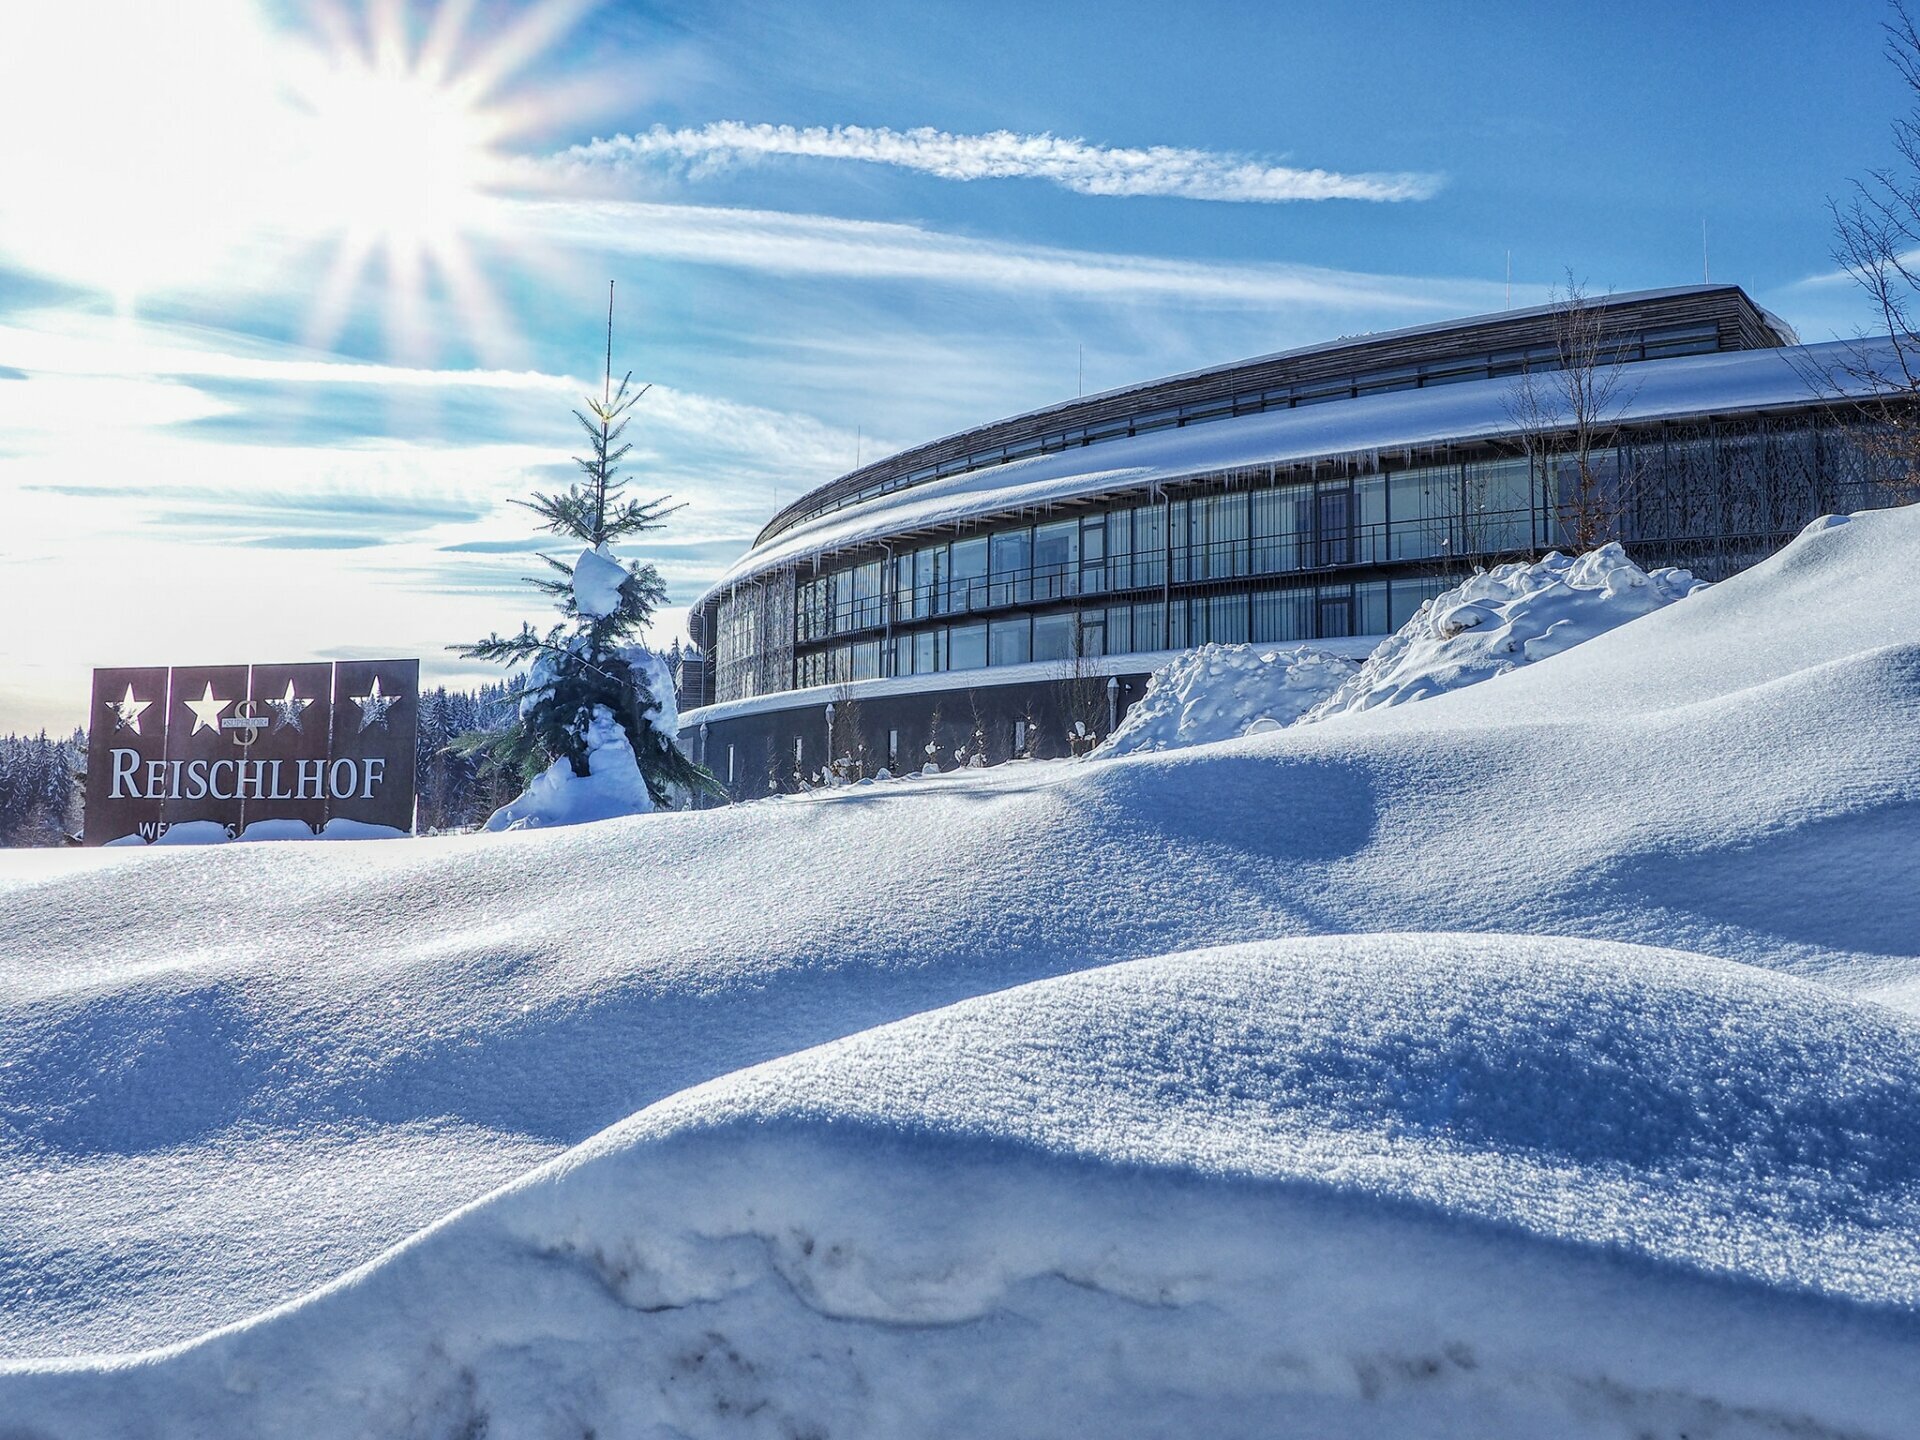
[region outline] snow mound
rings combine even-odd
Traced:
[[[1618,543],[1609,543],[1574,559],[1555,551],[1538,562],[1506,564],[1478,574],[1427,602],[1338,689],[1315,704],[1303,718],[1310,723],[1336,715],[1419,700],[1484,681],[1548,657],[1708,587],[1685,570],[1668,567],[1646,571],[1629,559]]]
[[[1575,940],[1421,935],[1294,941],[1171,955],[1041,982],[907,1019],[674,1095],[300,1305],[139,1363],[22,1367],[0,1378],[8,1418],[43,1440],[106,1433],[268,1440],[344,1433],[549,1436],[1333,1435],[1368,1440],[1653,1434],[1901,1436],[1920,1407],[1914,1333],[1920,1290],[1920,1021],[1801,982],[1694,955]]]
[[[1759,568],[1487,684],[1231,744],[1136,754],[1089,766],[1006,766],[693,813],[395,845],[256,845],[0,853],[0,1355],[70,1358],[184,1341],[298,1298],[540,1163],[680,1091],[959,1001],[1142,957],[1286,937],[1435,931],[1575,937],[1682,950],[1797,977],[1877,1024],[1871,1001],[1920,1012],[1920,1005],[1920,517],[1906,508],[1815,530]],[[1859,1241],[1855,1271],[1789,1234],[1768,1250],[1735,1206],[1725,1253],[1760,1307],[1775,1285],[1857,1299],[1907,1273],[1848,1217],[1859,1195],[1848,1162],[1750,1183],[1715,1159],[1700,1174],[1723,1189],[1833,1197],[1835,1234]],[[1103,1253],[1169,1264],[1207,1243],[1207,1184],[1167,1181],[1193,1207],[1163,1231],[1055,1183],[1016,1196],[1035,1217],[1054,1212]],[[1713,1267],[1707,1250],[1660,1249],[1632,1212],[1631,1264],[1593,1257],[1593,1210],[1566,1200],[1565,1231],[1614,1303],[1673,1301],[1646,1266]],[[1510,1074],[1529,1094],[1560,1041],[1638,1074],[1553,1008],[1508,1010]],[[1732,1090],[1780,1107],[1789,1140],[1830,1159],[1832,1135],[1859,1129],[1870,1157],[1886,1148],[1849,1099],[1830,1126],[1770,1077],[1742,1069]],[[465,1354],[446,1322],[490,1261],[482,1246],[392,1302]],[[1730,988],[1715,1033],[1693,1025],[1696,1081],[1747,1031],[1801,1026]],[[774,1130],[758,1127],[715,1156],[714,1187],[773,1163]],[[1221,1394],[1255,1373],[1183,1338],[1169,1351]],[[1214,1060],[1182,1079],[1177,1038],[1160,1073],[1169,1110],[1216,1084]],[[1327,1100],[1330,1136],[1355,1128],[1357,1072],[1342,1060]],[[958,1202],[990,1192],[1001,1168],[954,1161],[937,1173]],[[1659,1155],[1633,1161],[1627,1131],[1579,1180],[1659,1169]],[[1351,988],[1318,1053],[1339,1056],[1339,1026],[1365,1028],[1373,999]],[[1555,1222],[1514,1198],[1511,1215],[1472,1221],[1543,1238]],[[984,1124],[1053,1113],[1051,1098],[1008,1107],[976,1089]],[[1432,1103],[1460,1144],[1507,1123]],[[1711,1126],[1744,1124],[1704,1082],[1687,1094]],[[1419,1362],[1397,1350],[1353,1361],[1348,1384]],[[871,1223],[912,1214],[877,1166]],[[702,1191],[662,1192],[676,1224],[698,1231]],[[1643,987],[1620,1003],[1649,1026],[1675,998]],[[1476,1094],[1479,1039],[1443,1020],[1463,1041],[1460,1095]],[[1450,1304],[1504,1303],[1522,1280],[1465,1287]],[[1655,1433],[1737,1434],[1736,1420],[1644,1425]],[[1380,1242],[1414,1266],[1430,1249],[1389,1226]],[[673,1378],[725,1361],[692,1337]],[[288,1373],[232,1370],[268,1404]],[[1452,961],[1432,946],[1397,952],[1409,970]],[[1278,1091],[1266,1088],[1242,1106],[1252,1136]],[[1905,1096],[1910,1075],[1887,1049],[1887,1093]],[[1486,1169],[1488,1206],[1524,1189]],[[1670,1167],[1677,1186],[1702,1152],[1687,1142]],[[0,1386],[0,1429],[16,1415],[12,1381]],[[767,1247],[740,1242],[741,1265],[763,1265]],[[1458,1188],[1441,1197],[1456,1218],[1471,1214]],[[1036,1423],[977,1433],[1073,1432]],[[1442,1042],[1409,1020],[1408,1046]],[[1386,1210],[1348,1190],[1338,1207]],[[1401,1117],[1393,1144],[1424,1143]]]
[[[609,709],[595,706],[587,735],[589,775],[576,775],[568,758],[559,758],[532,781],[524,793],[491,815],[483,828],[488,831],[515,831],[572,825],[652,811],[652,803],[629,740]]]
[[[1261,731],[1289,724],[1353,677],[1356,663],[1344,657],[1308,647],[1276,648],[1250,645],[1206,644],[1153,672],[1145,693],[1093,755],[1110,756],[1171,749],[1240,737],[1255,726]]]

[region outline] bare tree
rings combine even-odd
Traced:
[[[1091,751],[1099,742],[1106,720],[1105,677],[1099,672],[1098,656],[1088,652],[1086,628],[1082,614],[1076,610],[1073,617],[1070,654],[1064,666],[1064,675],[1057,685],[1059,706],[1069,755],[1076,758]]]
[[[1639,472],[1609,452],[1618,438],[1620,417],[1633,397],[1626,373],[1628,352],[1610,319],[1609,295],[1593,299],[1568,269],[1565,290],[1552,291],[1554,362],[1549,369],[1524,368],[1507,397],[1506,412],[1534,473],[1543,480],[1548,509],[1571,547],[1583,551],[1619,536],[1622,519],[1630,503]]]
[[[1883,24],[1886,57],[1898,73],[1910,97],[1911,109],[1892,124],[1896,166],[1875,169],[1853,182],[1846,200],[1829,200],[1835,261],[1867,296],[1877,321],[1873,330],[1857,336],[1834,371],[1806,374],[1810,385],[1866,423],[1858,432],[1877,484],[1890,505],[1920,500],[1920,333],[1914,312],[1920,301],[1920,27],[1901,0],[1892,0],[1893,18]]]
[[[868,756],[862,725],[861,707],[851,683],[843,681],[835,690],[833,703],[834,711],[827,768],[830,773],[851,783],[866,777]]]

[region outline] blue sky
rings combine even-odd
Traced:
[[[821,5],[192,0],[166,7],[11,0],[0,18],[0,729],[78,722],[91,666],[418,653],[434,679],[479,679],[442,647],[540,614],[517,584],[537,543],[509,498],[564,479],[576,436],[568,409],[599,372],[607,281],[617,282],[616,365],[656,384],[636,420],[635,485],[685,501],[671,528],[647,543],[680,606],[744,546],[775,506],[877,452],[1075,393],[1107,386],[1342,335],[1502,307],[1539,300],[1568,268],[1595,291],[1699,280],[1704,220],[1712,278],[1737,281],[1815,340],[1867,322],[1829,261],[1825,198],[1889,155],[1888,124],[1906,102],[1880,50],[1878,2],[1818,4]]]

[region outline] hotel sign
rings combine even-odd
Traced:
[[[315,833],[336,820],[411,831],[414,807],[418,663],[417,659],[247,666],[114,668],[95,670],[89,731],[84,843],[98,845],[129,836],[152,842],[174,825],[210,821],[234,837],[262,821],[291,822]]]

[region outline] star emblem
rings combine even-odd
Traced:
[[[233,702],[229,700],[216,699],[209,680],[200,699],[187,699],[183,702],[194,714],[194,724],[190,734],[197,734],[203,728],[219,732],[220,712]]]
[[[402,697],[397,695],[382,696],[378,675],[372,681],[369,695],[351,698],[361,712],[359,730],[363,731],[375,724],[385,727],[388,712]]]
[[[114,712],[116,727],[126,729],[136,734],[141,734],[141,714],[152,702],[136,700],[130,683],[122,700],[106,702]]]
[[[272,731],[276,733],[284,728],[291,727],[297,732],[302,731],[301,714],[312,702],[311,698],[296,697],[294,683],[289,679],[284,697],[266,699],[264,703],[273,711]]]

